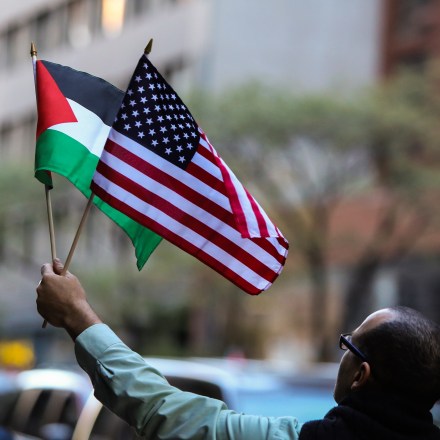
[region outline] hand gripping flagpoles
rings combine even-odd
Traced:
[[[62,276],[67,273],[68,269],[81,234],[92,206],[93,205],[94,193],[92,192],[89,198],[78,228],[73,241],[68,255],[61,273]],[[50,193],[51,186],[45,185],[46,199],[51,247],[52,260],[56,258],[55,243],[54,229]],[[36,71],[37,51],[34,43],[32,41],[31,46],[31,54],[33,66],[35,84],[36,86]],[[144,51],[146,55],[150,55],[152,48],[153,40],[151,38]],[[42,327],[45,328],[48,322],[44,320]]]

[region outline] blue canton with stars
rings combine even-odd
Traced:
[[[177,166],[183,169],[190,163],[199,143],[199,134],[197,124],[189,111],[172,88],[163,78],[145,55],[140,60],[133,75],[119,112],[113,125],[114,129],[128,137]]]

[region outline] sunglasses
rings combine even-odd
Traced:
[[[345,334],[341,334],[340,337],[339,342],[339,346],[341,350],[348,350],[350,351],[358,357],[364,362],[368,362],[366,357],[351,341],[352,337],[350,332]]]

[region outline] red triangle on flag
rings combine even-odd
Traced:
[[[77,119],[67,100],[59,88],[56,82],[47,69],[41,61],[37,61],[37,72],[36,76],[37,80],[37,99],[38,119],[36,135],[37,139],[43,131],[56,124],[71,122],[77,122]]]

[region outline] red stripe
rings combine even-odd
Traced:
[[[91,189],[100,198],[105,201],[110,205],[124,213],[139,223],[154,231],[178,247],[194,256],[216,271],[242,289],[246,292],[252,295],[258,295],[263,289],[258,289],[253,285],[219,261],[215,259],[201,249],[188,242],[178,235],[134,209],[115,198],[93,182],[92,181]],[[279,274],[274,274],[273,278],[268,282],[273,282]]]
[[[248,199],[250,202],[253,211],[257,221],[261,237],[267,237],[269,236],[269,232],[267,228],[266,220],[265,219],[262,215],[260,210],[255,200],[251,194],[250,194],[246,188],[244,188],[245,191]]]
[[[191,175],[197,178],[204,183],[210,187],[213,188],[221,194],[228,198],[226,190],[222,181],[218,179],[210,173],[205,170],[195,163],[191,162],[186,168],[185,171]],[[199,151],[205,149],[199,146]]]
[[[208,241],[214,244],[249,267],[263,278],[269,281],[273,279],[275,272],[269,268],[259,260],[236,243],[220,234],[205,224],[202,220],[195,217],[177,207],[173,204],[123,175],[108,166],[101,161],[98,166],[98,171],[110,180],[117,183],[117,185],[149,204],[155,207],[177,221],[198,234]],[[168,182],[161,182],[160,183],[165,184]]]
[[[211,200],[180,181],[152,165],[118,144],[108,139],[105,150],[144,174],[170,188],[175,192],[216,217],[222,220],[222,222],[237,230],[236,224],[233,214],[220,206]],[[257,244],[279,262],[283,261],[284,256],[280,255],[278,251],[270,241],[263,239]],[[207,176],[213,177],[197,165],[191,164],[186,170],[190,169],[191,173],[194,177],[199,178],[199,170],[203,178]],[[210,179],[211,186],[215,191],[223,187],[222,182],[217,179]],[[100,166],[102,162],[99,162],[97,169],[101,172]],[[108,177],[112,181],[117,182],[119,180]],[[199,147],[200,151],[205,148]],[[174,166],[170,163],[170,167]]]

